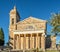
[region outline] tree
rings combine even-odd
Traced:
[[[59,13],[55,13],[53,14],[52,15],[50,21],[49,21],[51,25],[53,28],[52,27],[52,32],[56,34],[54,35],[58,35],[59,32],[60,34],[60,14]]]
[[[0,28],[0,46],[3,46],[4,44],[4,33],[2,28]]]

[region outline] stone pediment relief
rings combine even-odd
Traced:
[[[45,29],[45,24],[43,23],[37,23],[35,24],[21,24],[17,25],[17,29],[19,30],[26,31],[36,30],[40,30]]]
[[[38,30],[43,30],[42,26],[41,28],[36,27],[38,26],[32,25],[28,25],[30,26],[26,26],[23,30],[27,31]]]
[[[26,27],[25,26],[24,30],[35,30],[37,28],[32,25],[30,25]]]
[[[25,30],[26,31],[31,30],[29,31],[34,30],[41,30],[47,28],[45,27],[46,25],[46,21],[44,20],[38,19],[33,17],[29,17],[29,18],[23,20],[17,23],[17,27],[19,28],[16,29],[24,31]],[[21,28],[20,29],[20,27],[21,27]]]

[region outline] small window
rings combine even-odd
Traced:
[[[16,31],[17,29],[17,24],[16,26]]]
[[[14,24],[14,18],[12,18],[12,24]]]

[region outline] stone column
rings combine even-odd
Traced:
[[[18,34],[17,36],[16,45],[16,49],[19,49],[18,37]]]
[[[34,48],[36,48],[36,35],[34,38]]]
[[[38,48],[38,34],[36,34],[36,48]]]
[[[19,34],[19,49],[21,49],[21,38]]]
[[[23,49],[23,36],[21,36],[21,49]],[[23,35],[22,33],[21,35]]]
[[[41,49],[45,50],[45,33],[43,33],[41,37]]]
[[[40,43],[40,38],[37,34],[38,40],[38,48],[40,48],[40,45],[39,47]]]
[[[15,49],[19,49],[19,35],[17,35],[17,37],[16,44],[17,42],[16,46],[17,48]]]
[[[27,48],[27,35],[26,37],[26,50]],[[26,34],[25,33],[25,35],[26,35]]]
[[[36,49],[37,47],[37,33],[36,35]]]
[[[28,49],[28,36],[26,36],[26,49]],[[26,33],[26,35],[27,35],[27,34]]]
[[[32,36],[32,48],[34,48],[34,36]],[[32,35],[33,35],[33,34],[32,33]]]
[[[21,44],[21,42],[20,33],[18,36],[18,43],[17,41],[18,45],[19,50],[21,47],[20,48]]]
[[[23,44],[25,44],[23,46],[25,50],[26,48],[26,34],[24,34],[24,40]]]
[[[31,33],[30,42],[30,49],[32,49],[32,35]]]

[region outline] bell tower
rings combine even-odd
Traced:
[[[16,27],[16,23],[20,21],[20,17],[18,12],[16,8],[16,6],[14,6],[14,7],[10,12],[10,29],[12,30],[16,28],[15,25]]]
[[[9,43],[10,41],[9,45],[13,48],[11,49],[14,49],[14,36],[13,31],[16,30],[17,30],[17,24],[20,20],[20,17],[18,12],[16,8],[16,6],[14,6],[14,7],[10,12],[9,14],[10,16],[9,29]]]

